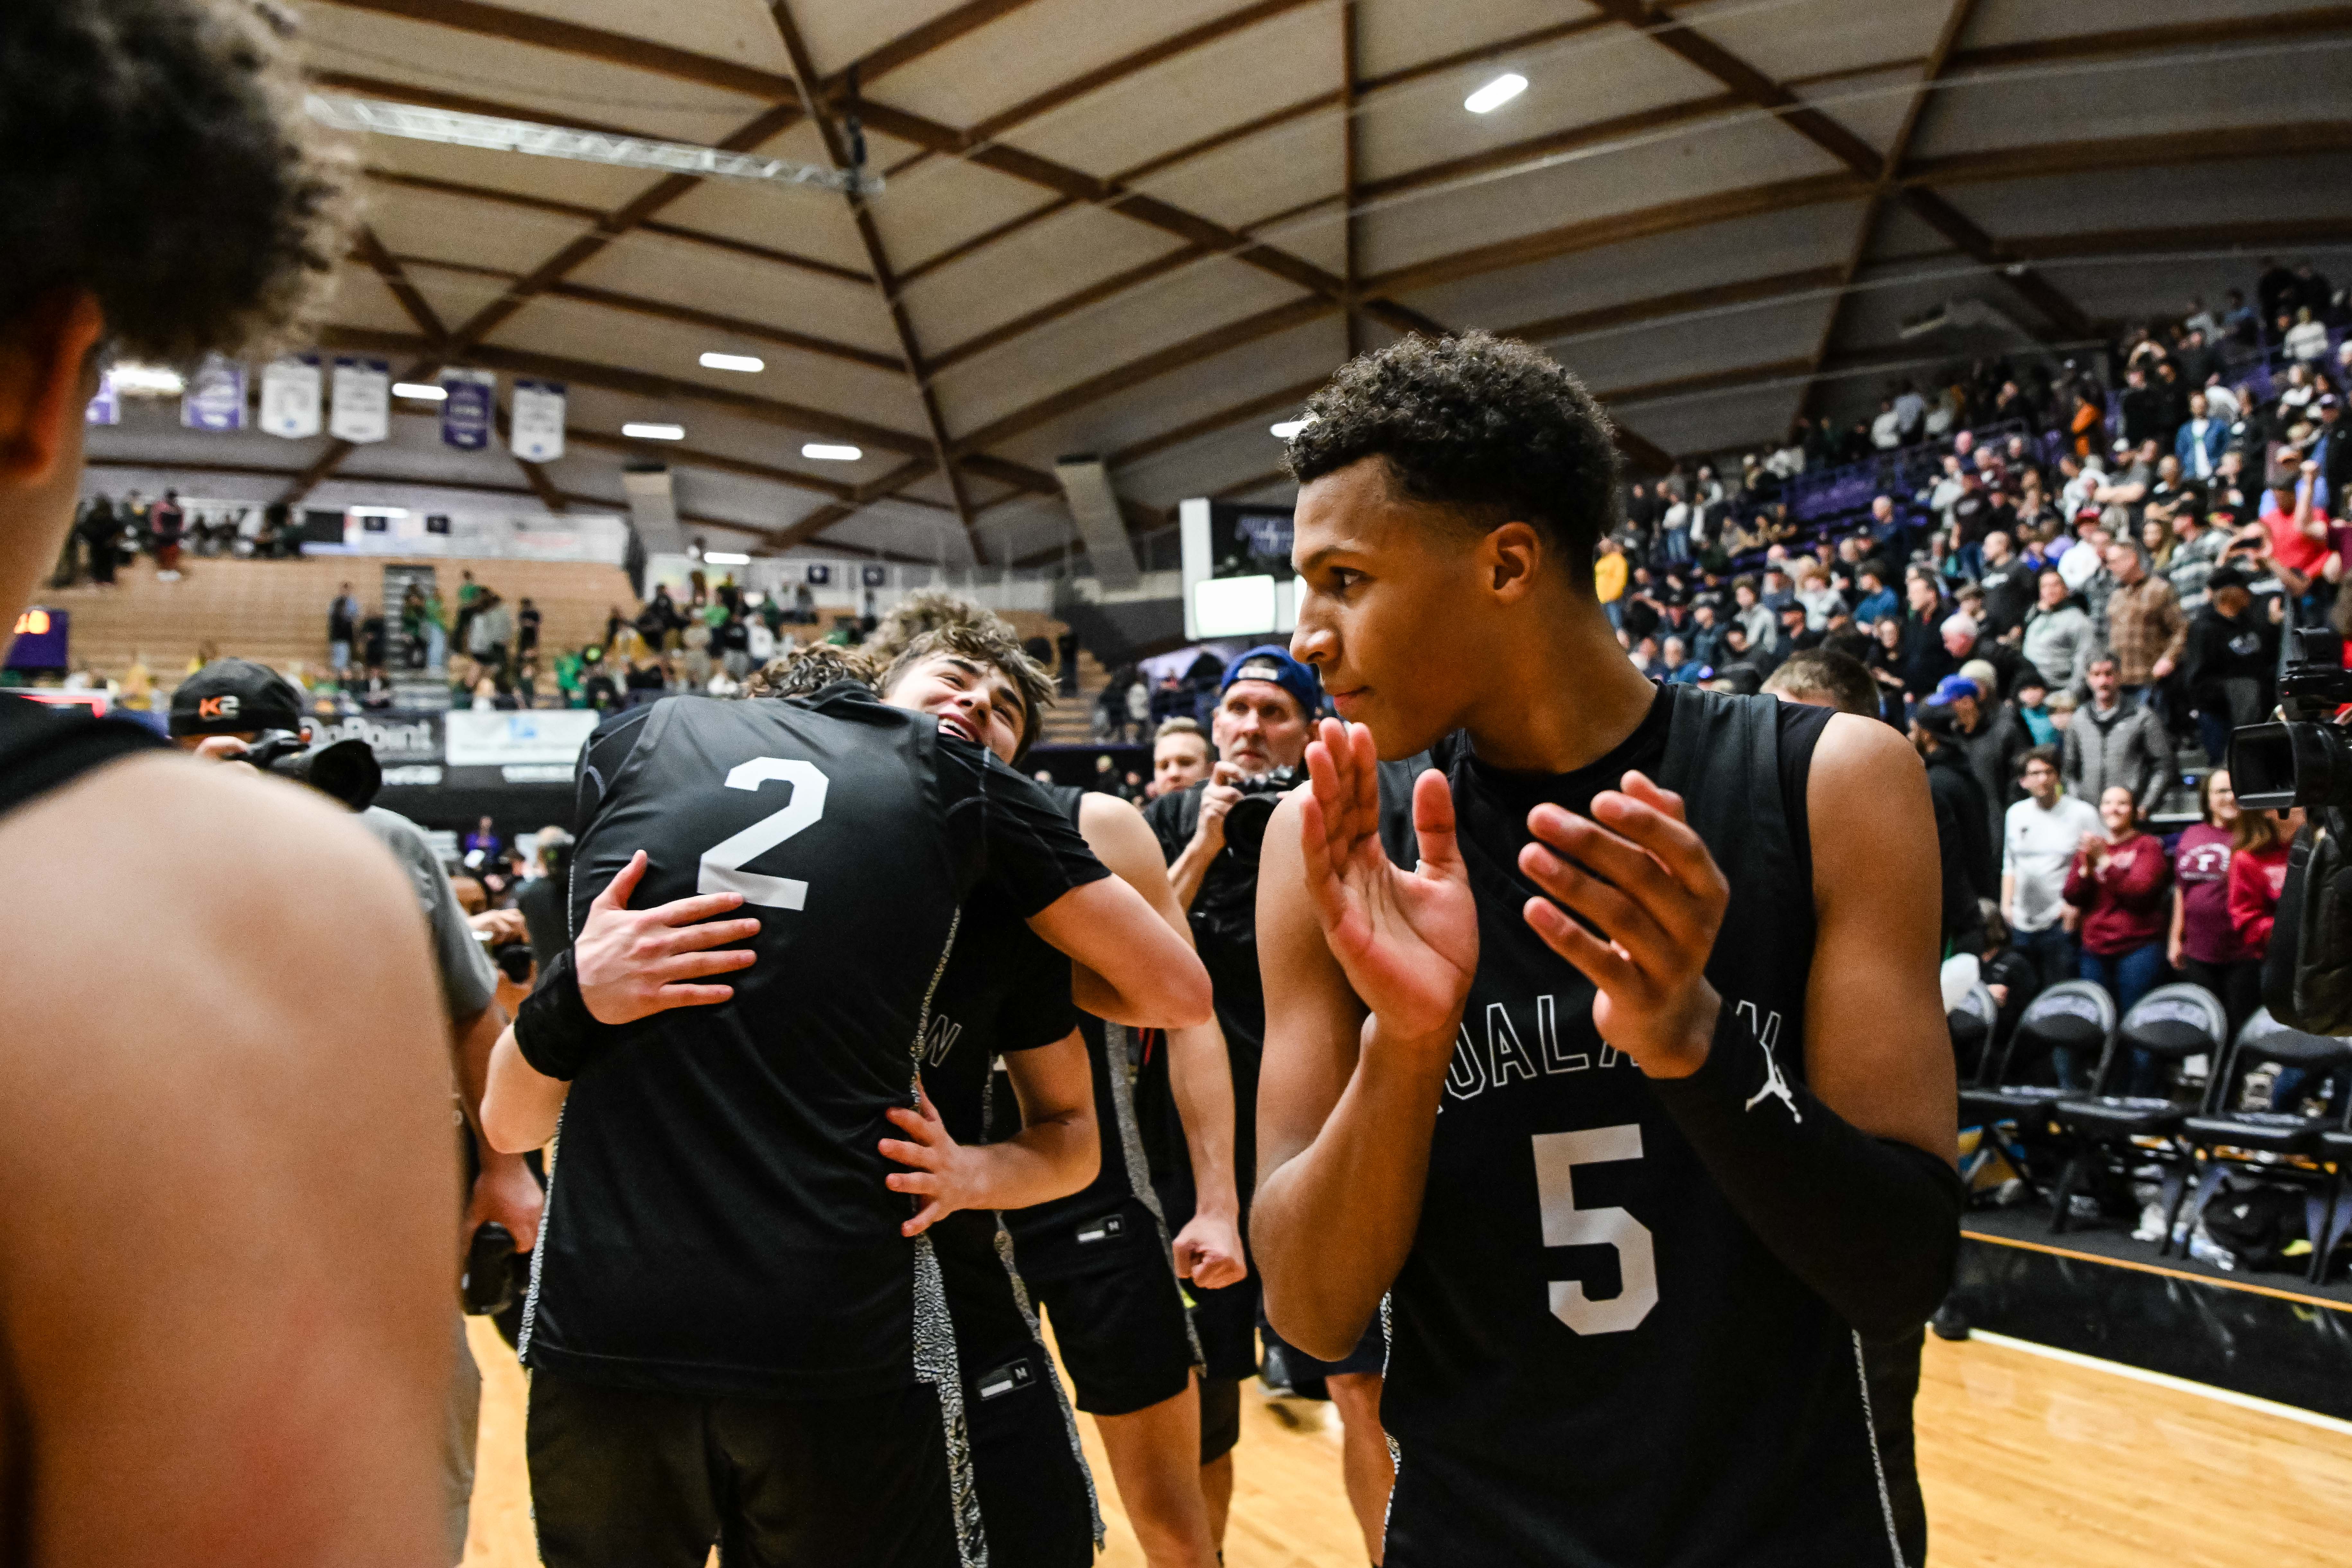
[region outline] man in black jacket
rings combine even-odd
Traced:
[[[2231,729],[2261,721],[2273,706],[2280,629],[2256,610],[2243,569],[2229,564],[2214,570],[2208,581],[2209,602],[2189,625],[2184,665],[2189,696],[2198,717],[2200,740],[2217,767],[2225,760]]]
[[[1997,897],[1992,845],[1987,827],[1990,816],[1983,792],[1971,768],[1951,703],[1931,702],[1919,708],[1911,728],[1914,743],[1925,760],[1937,823],[1943,889],[1943,935],[1958,950],[1974,951],[1983,946],[1980,900]]]

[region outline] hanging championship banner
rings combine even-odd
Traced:
[[[113,381],[112,372],[103,373],[100,388],[86,408],[86,423],[91,425],[112,426],[119,425],[121,417],[121,400]]]
[[[182,403],[182,423],[185,427],[219,432],[237,431],[245,427],[247,374],[244,363],[210,355],[187,378]]]
[[[567,396],[563,384],[518,379],[514,384],[511,405],[509,435],[511,450],[516,458],[536,463],[551,462],[563,457]]]
[[[390,384],[389,364],[382,360],[339,356],[334,362],[332,374],[332,406],[329,431],[336,438],[357,445],[385,441],[389,434]]]
[[[486,449],[491,443],[493,429],[493,403],[496,383],[494,372],[450,369],[442,372],[438,382],[447,395],[441,406],[441,434],[444,444],[461,450],[475,451]]]
[[[262,376],[260,425],[266,432],[289,440],[318,436],[321,427],[322,375],[317,355],[295,355],[273,361],[265,366]]]

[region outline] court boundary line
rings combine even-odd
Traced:
[[[2352,1437],[2352,1421],[2121,1363],[1982,1330],[1972,1330],[1969,1339],[2087,1369],[2111,1373],[2161,1388],[2202,1397],[2261,1415],[2277,1417]]]
[[[1967,1230],[1960,1231],[1964,1238],[2095,1264],[2141,1272],[2195,1284],[2256,1294],[2304,1305],[2352,1314],[2352,1304],[2321,1297],[2303,1294],[2274,1287],[2191,1273],[2179,1269],[2082,1251],[2029,1240]]]

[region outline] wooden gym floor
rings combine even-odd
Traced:
[[[2334,1568],[2352,1558],[2352,1429],[2340,1423],[2314,1425],[1980,1339],[1952,1345],[1930,1337],[1916,1415],[1935,1568],[2143,1568],[2152,1561],[2180,1568]],[[1308,1407],[1303,1430],[1271,1407],[1247,1389],[1227,1560],[1232,1568],[1360,1568],[1365,1555],[1341,1489],[1337,1431],[1326,1407]],[[486,1320],[468,1321],[484,1379],[478,1479],[467,1568],[524,1568],[534,1563],[522,1452],[523,1376]],[[1142,1568],[1142,1557],[1123,1521],[1089,1422],[1081,1417],[1110,1531],[1098,1568]]]

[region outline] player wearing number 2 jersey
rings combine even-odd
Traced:
[[[1616,471],[1607,420],[1570,375],[1529,349],[1475,334],[1438,344],[1413,339],[1344,367],[1290,448],[1301,489],[1294,555],[1306,585],[1293,651],[1318,666],[1341,715],[1307,751],[1312,786],[1283,804],[1265,837],[1259,931],[1269,1005],[1254,1237],[1274,1327],[1313,1355],[1344,1354],[1385,1297],[1392,1340],[1381,1415],[1400,1454],[1383,1559],[1390,1568],[1664,1568],[1900,1562],[1870,1435],[1857,1337],[1914,1328],[1941,1300],[1958,1246],[1952,1072],[1937,994],[1935,858],[1924,778],[1898,735],[1861,720],[1648,682],[1625,661],[1593,596],[1591,558],[1612,511]]]
[[[1139,898],[1105,874],[1041,791],[983,751],[968,710],[891,709],[846,682],[796,701],[666,700],[601,732],[582,759],[582,821],[572,888],[576,974],[561,963],[541,990],[571,986],[569,1003],[535,996],[493,1061],[491,1137],[509,1146],[540,1131],[508,1104],[561,1104],[562,1138],[525,1323],[523,1355],[534,1371],[529,1438],[541,1553],[550,1564],[700,1564],[715,1539],[749,1563],[968,1565],[988,1557],[970,1476],[960,1373],[935,1251],[882,1144],[900,1132],[887,1112],[910,1106],[929,1009],[966,899],[985,891],[1097,976],[1114,1005],[1195,1018],[1208,1011],[1204,975]],[[712,1006],[707,994],[615,1007],[593,917],[628,925],[606,883],[658,901],[707,895],[709,906],[740,901],[751,961]]]

